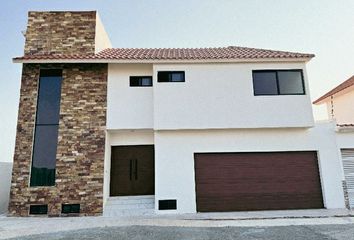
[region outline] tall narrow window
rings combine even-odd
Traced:
[[[37,102],[37,109],[36,118],[34,139],[32,159],[32,163],[30,185],[33,186],[54,186],[55,182],[55,175],[56,157],[58,137],[58,129],[59,121],[60,103],[62,76],[62,70],[58,69],[44,69],[40,71],[39,84]]]

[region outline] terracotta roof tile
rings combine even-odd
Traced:
[[[207,60],[230,59],[240,60],[245,59],[267,59],[290,58],[311,58],[315,56],[311,54],[279,51],[262,49],[231,46],[229,47],[209,48],[112,48],[106,49],[94,55],[30,55],[14,58],[14,60],[89,60],[93,59],[100,60],[172,60]]]
[[[354,74],[353,76],[336,87],[319,98],[312,103],[315,104],[316,104],[329,97],[333,96],[333,95],[338,93],[354,85]]]

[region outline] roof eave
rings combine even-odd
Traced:
[[[163,60],[139,59],[130,59],[126,60],[114,59],[32,59],[14,58],[12,63],[168,63],[166,64],[173,63],[238,63],[261,62],[306,62],[310,61],[313,57],[308,57],[304,58],[262,58],[228,59],[203,59],[177,60],[173,59]]]

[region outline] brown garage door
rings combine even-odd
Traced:
[[[231,211],[268,210],[293,209],[300,209],[323,208],[323,201],[316,152],[268,152],[264,153],[211,153],[195,154],[195,170],[196,190],[197,212]]]

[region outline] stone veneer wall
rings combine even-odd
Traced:
[[[25,55],[68,54],[94,54],[95,50],[95,38],[96,16],[95,10],[90,12],[29,12],[28,17],[28,23],[26,32]]]
[[[30,204],[48,204],[48,216],[61,216],[61,203],[81,203],[81,215],[102,215],[103,207],[104,152],[105,138],[107,82],[107,64],[24,64],[23,68],[16,140],[10,197],[9,215],[16,216],[28,216]],[[40,68],[63,68],[63,76],[61,100],[59,130],[56,165],[56,176],[55,187],[29,187],[35,118],[37,98],[37,90]]]

